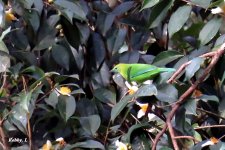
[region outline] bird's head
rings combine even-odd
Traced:
[[[114,66],[112,70],[111,71],[111,72],[116,73],[117,73],[121,72],[122,68],[122,64],[116,64],[118,65]]]

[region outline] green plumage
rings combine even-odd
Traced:
[[[119,73],[129,82],[134,81],[140,83],[141,83],[147,80],[152,80],[154,77],[163,72],[173,72],[176,70],[173,68],[160,68],[152,65],[146,64],[124,64],[120,63],[122,64],[117,64],[112,70],[112,72]]]

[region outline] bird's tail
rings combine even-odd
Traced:
[[[175,72],[176,70],[177,69],[171,68],[159,68],[160,72]]]

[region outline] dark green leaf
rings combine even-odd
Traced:
[[[25,92],[21,94],[20,99],[21,99],[20,104],[23,109],[28,113],[29,112],[29,108],[32,95],[32,92],[26,92],[25,94]]]
[[[163,85],[159,85],[157,88],[158,91],[156,96],[158,100],[165,102],[171,103],[177,101],[178,97],[178,92],[176,88],[172,85],[166,84],[161,84]]]
[[[92,83],[93,89],[96,89],[102,87],[106,87],[110,82],[110,74],[108,66],[107,67],[106,63],[103,63],[99,72],[91,72],[93,73],[92,76]]]
[[[106,51],[104,43],[102,37],[99,35],[101,34],[95,33],[92,34],[92,40],[91,38],[93,46],[91,47],[89,51],[90,51],[90,53],[92,56],[93,57],[94,55],[96,67],[98,68],[103,61],[105,57],[106,53]]]
[[[61,0],[60,0],[55,0],[54,3],[62,12],[62,13],[66,15],[67,19],[68,17],[71,23],[72,23],[72,21],[73,17],[81,20],[86,20],[86,13],[81,6],[78,1]]]
[[[139,97],[148,96],[157,95],[157,90],[155,86],[156,85],[150,84],[146,85],[142,85],[135,94],[134,96],[138,98]]]
[[[123,29],[120,29],[116,31],[115,31],[113,35],[107,39],[107,45],[109,50],[112,51],[118,51],[124,43],[125,38],[127,34],[127,29],[121,28]]]
[[[196,72],[200,69],[201,65],[204,61],[204,58],[199,57],[195,57],[197,58],[192,59],[191,63],[185,68],[186,72],[185,76],[186,74],[186,79],[188,79],[188,80],[192,78]]]
[[[144,0],[142,5],[142,9],[140,10],[146,9],[152,7],[161,1],[159,0]]]
[[[123,140],[129,143],[130,143],[130,141],[131,135],[133,131],[139,128],[143,128],[149,126],[149,124],[147,123],[143,123],[145,124],[137,124],[130,127],[128,131],[122,138]]]
[[[164,66],[169,63],[183,56],[184,56],[184,55],[176,51],[172,50],[167,50],[169,51],[164,51],[160,53],[154,58],[153,63],[154,65],[159,66]]]
[[[186,108],[186,113],[188,114],[197,115],[196,112],[197,105],[197,101],[194,99],[191,99],[187,100],[187,101],[184,105],[185,110]]]
[[[108,103],[115,104],[116,102],[116,94],[113,92],[104,88],[100,88],[94,91],[94,96],[99,100],[104,103]]]
[[[127,105],[128,103],[132,98],[132,96],[130,95],[126,95],[128,96],[124,96],[112,109],[111,114],[111,119],[110,120],[114,121],[115,119],[120,113]]]
[[[188,121],[186,121],[185,113],[185,109],[182,109],[176,114],[175,119],[176,125],[176,129],[182,133],[182,134],[186,135],[193,136],[195,131],[191,125]]]
[[[70,60],[70,55],[67,50],[64,46],[60,45],[56,44],[58,45],[53,45],[52,50],[52,57],[54,58],[55,62],[57,62],[59,65],[67,70],[69,70]]]
[[[43,77],[44,75],[45,77],[45,75],[44,71],[40,68],[35,66],[31,66],[29,67],[28,67],[21,71],[21,73],[27,74],[35,79],[37,79],[37,80]]]
[[[208,43],[216,34],[219,30],[222,22],[222,19],[215,18],[211,20],[203,27],[204,28],[200,31],[199,35],[199,38],[201,42],[201,45],[204,45]]]
[[[137,63],[140,57],[140,55],[138,51],[127,51],[125,52],[120,55],[119,62],[122,63]]]
[[[65,121],[66,123],[67,121],[74,113],[76,108],[76,104],[75,100],[73,96],[68,96],[60,95],[58,98],[58,102],[57,107],[59,112],[61,116]]]
[[[169,1],[164,2],[166,1],[163,1],[156,5],[152,10],[152,12],[150,16],[149,23],[149,28],[153,28],[157,27],[166,16],[168,11],[171,7],[173,4],[174,0],[167,0]]]
[[[12,113],[9,116],[9,122],[14,124],[17,128],[25,134],[26,134],[27,120],[27,110],[26,112],[23,108],[22,109],[20,104],[19,104],[15,105],[12,109]]]
[[[149,143],[149,138],[145,135],[140,133],[139,135],[134,138],[133,139],[131,145],[132,143],[132,148],[135,150],[150,150],[151,148],[150,141]]]
[[[40,15],[41,15],[43,8],[44,4],[42,0],[34,0],[34,5],[37,10],[39,14]]]
[[[135,5],[134,1],[126,1],[128,2],[124,2],[119,5],[114,9],[113,9],[112,13],[116,15],[117,16],[121,15],[128,11],[133,7],[135,6],[134,3]]]
[[[66,19],[65,17],[61,16],[60,19],[63,29],[63,33],[64,33],[67,40],[70,44],[71,45],[75,48],[78,49],[80,42],[80,33],[76,25],[77,24],[73,24]]]
[[[94,136],[100,126],[101,122],[101,120],[99,116],[97,115],[91,115],[87,117],[80,117],[79,120],[82,127],[86,132]]]
[[[32,27],[35,33],[36,33],[40,25],[40,21],[39,14],[35,9],[29,9],[31,10],[27,10],[25,14],[25,19],[29,19],[27,21]]]
[[[172,37],[174,33],[175,33],[180,30],[185,23],[188,19],[191,12],[192,8],[191,6],[181,6],[183,7],[179,7],[172,15],[169,22],[168,27],[169,37]]]
[[[45,101],[46,103],[54,108],[56,108],[56,106],[58,102],[58,97],[56,93],[56,91],[54,91],[50,93],[49,97],[45,99]]]

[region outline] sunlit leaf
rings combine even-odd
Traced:
[[[146,9],[152,7],[161,1],[159,0],[144,0],[142,5],[142,9],[140,10]]]

